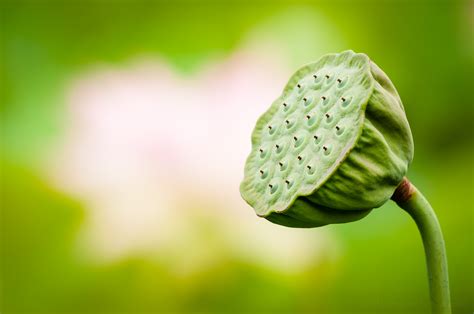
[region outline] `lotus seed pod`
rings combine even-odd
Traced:
[[[249,205],[253,207],[258,215],[275,223],[291,227],[314,227],[335,223],[343,223],[363,218],[373,209],[383,205],[391,196],[404,177],[413,156],[413,140],[401,100],[395,88],[385,73],[364,54],[347,51],[338,54],[327,54],[317,61],[301,68],[292,76],[281,94],[258,120],[252,135],[252,150],[246,161],[244,178],[240,187],[241,195]]]

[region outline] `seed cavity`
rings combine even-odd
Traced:
[[[351,101],[352,100],[344,97],[341,97],[342,103],[342,107],[344,108],[348,107]]]
[[[340,78],[337,80],[338,84],[338,88],[341,88],[345,86],[348,80],[346,79],[348,78],[340,79]]]
[[[326,122],[329,123],[333,120],[333,117],[328,113],[325,114],[326,120]]]
[[[336,133],[337,135],[341,135],[343,132],[344,131],[343,128],[342,128],[338,126],[334,127],[336,128]]]
[[[276,151],[277,153],[281,153],[283,149],[284,148],[280,145],[276,144],[275,147],[276,147]]]
[[[270,193],[273,194],[277,191],[278,187],[278,185],[276,184],[271,184],[267,185],[270,187]]]
[[[324,154],[324,155],[328,156],[330,154],[330,150],[329,147],[325,146],[323,146]]]
[[[268,131],[270,135],[274,134],[276,129],[274,128],[270,125],[269,124],[268,129],[270,131]]]
[[[285,121],[287,129],[289,129],[295,125],[294,121],[286,120]]]
[[[309,165],[308,164],[306,168],[308,169],[308,173],[311,175],[315,173],[315,169]]]
[[[295,142],[294,141],[294,146],[295,148],[300,146],[304,141],[302,138],[299,138],[295,136],[293,138]]]
[[[325,106],[329,103],[329,101],[328,97],[324,96],[321,97],[322,101],[322,105]]]

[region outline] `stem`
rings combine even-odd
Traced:
[[[451,313],[448,271],[446,254],[444,241],[441,229],[436,215],[431,206],[421,192],[417,190],[415,186],[409,182],[405,177],[391,198],[413,218],[418,228],[422,238],[425,251],[429,282],[432,312],[436,314],[447,314]]]

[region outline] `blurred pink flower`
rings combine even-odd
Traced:
[[[287,229],[257,218],[250,207],[239,197],[239,185],[242,178],[245,159],[250,150],[250,135],[256,120],[280,92],[291,72],[285,67],[284,57],[254,46],[240,50],[226,59],[208,63],[191,76],[181,75],[161,60],[141,60],[120,68],[104,67],[85,74],[72,83],[69,95],[66,133],[55,157],[51,172],[57,185],[84,201],[89,213],[81,242],[93,256],[107,260],[133,254],[153,254],[158,258],[165,256],[181,271],[188,271],[193,267],[202,267],[219,259],[224,252],[264,264],[290,270],[313,263],[316,254],[329,243],[322,230],[318,239],[301,230]],[[206,235],[209,230],[214,236],[210,238]]]

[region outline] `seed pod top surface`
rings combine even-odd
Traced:
[[[317,61],[301,68],[292,76],[281,94],[258,120],[252,135],[252,150],[246,162],[244,179],[240,187],[242,196],[255,210],[258,215],[266,217],[272,214],[286,212],[299,197],[314,195],[335,173],[357,144],[366,126],[366,109],[374,95],[374,88],[386,86],[389,91],[395,93],[391,100],[405,119],[403,108],[395,90],[388,79],[365,54],[356,54],[350,50],[339,54],[327,54]],[[335,203],[329,197],[321,202],[325,207]],[[411,160],[412,149],[404,153],[407,157],[406,167]],[[370,205],[361,204],[360,209],[369,209]],[[395,177],[403,175],[404,168]],[[405,121],[401,121],[402,128],[405,128]],[[411,134],[408,127],[409,138],[411,142]],[[335,209],[342,209],[336,204]],[[382,80],[376,80],[380,75]]]

